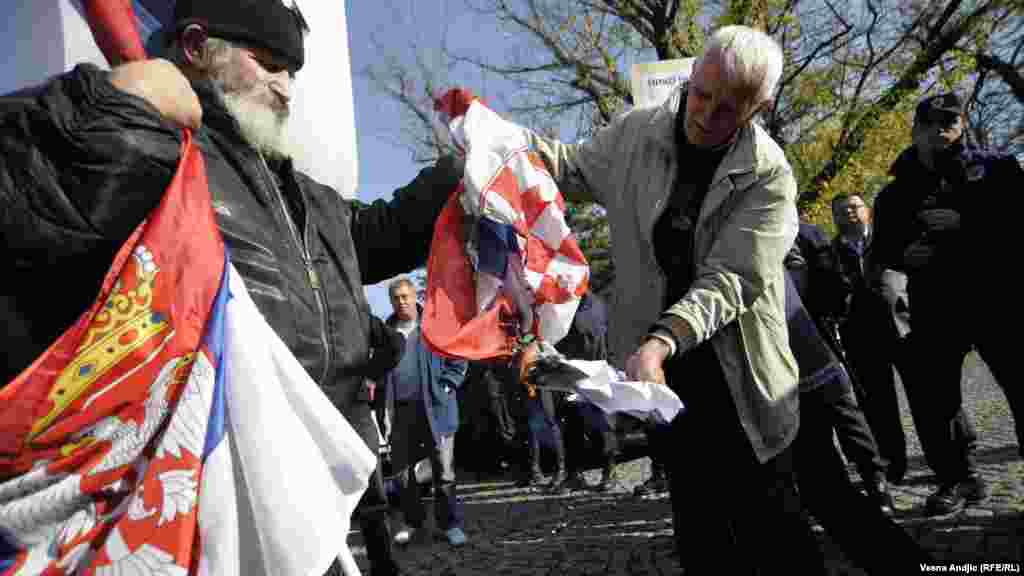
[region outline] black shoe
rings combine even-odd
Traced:
[[[645,496],[667,492],[669,489],[667,477],[662,473],[653,473],[644,483],[637,486],[634,490],[634,496]]]
[[[932,515],[948,515],[963,509],[966,505],[979,503],[987,498],[987,488],[983,480],[975,474],[961,481],[943,484],[940,488],[926,499],[926,511]]]
[[[588,489],[588,485],[582,473],[583,472],[575,472],[570,474],[568,479],[565,483],[565,485],[569,491],[579,491]]]
[[[886,516],[893,516],[895,509],[894,499],[889,491],[885,480],[880,479],[876,481],[867,483],[865,487],[865,491],[868,497],[880,510]]]
[[[529,474],[521,476],[519,480],[516,482],[515,486],[519,488],[524,488],[540,486],[545,483],[546,479],[540,471],[534,471]]]

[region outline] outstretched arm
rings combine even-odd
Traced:
[[[364,284],[373,284],[412,270],[424,264],[428,255],[435,222],[448,199],[456,190],[462,175],[462,169],[452,157],[443,157],[434,166],[423,169],[411,183],[395,191],[391,201],[378,200],[367,206],[352,208],[351,233],[357,255]]]

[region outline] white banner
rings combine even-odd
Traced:
[[[687,80],[691,74],[695,58],[664,60],[659,62],[634,64],[631,71],[631,88],[634,106],[639,107],[659,106],[677,86]]]

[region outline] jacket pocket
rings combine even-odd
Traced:
[[[275,256],[269,249],[244,235],[222,226],[221,232],[229,251],[231,260],[245,281],[247,289],[256,295],[282,302],[287,301],[287,297],[282,270]]]

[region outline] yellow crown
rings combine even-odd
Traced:
[[[140,245],[135,248],[130,259],[126,264],[101,310],[95,315],[71,362],[62,370],[48,396],[53,405],[52,409],[34,424],[28,440],[34,439],[44,431],[97,380],[122,360],[168,327],[166,316],[152,309],[154,281],[159,271],[152,254],[145,246]]]

